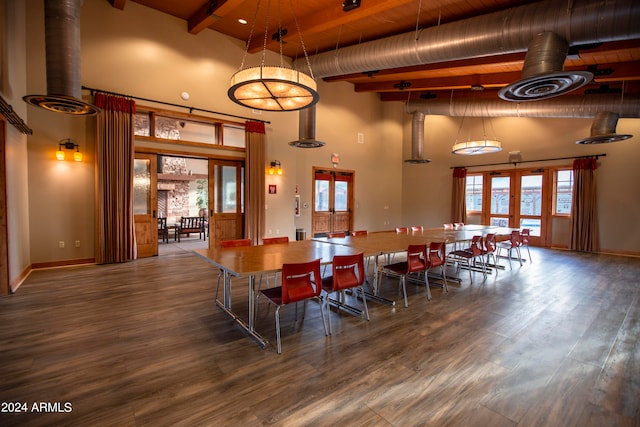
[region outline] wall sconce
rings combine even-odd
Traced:
[[[268,170],[268,174],[271,175],[282,175],[283,172],[282,169],[280,161],[276,160],[270,162],[270,167]]]
[[[79,150],[79,145],[75,143],[75,141],[68,138],[59,142],[59,148],[56,154],[56,159],[61,161],[65,159],[65,153],[62,149],[64,148],[68,150],[76,150],[73,155],[73,159],[78,162],[82,160],[82,154]]]

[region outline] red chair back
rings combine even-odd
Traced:
[[[396,233],[408,233],[408,227],[396,227],[395,229]]]
[[[492,253],[495,251],[496,247],[496,238],[495,234],[491,233],[490,233],[485,236],[484,242],[485,246],[486,253]]]
[[[478,256],[482,254],[483,253],[482,242],[482,236],[478,235],[474,236],[473,237],[471,243],[471,252],[473,256]]]
[[[429,245],[429,267],[435,267],[443,265],[445,262],[446,257],[445,256],[445,242],[431,242]]]
[[[368,234],[367,230],[356,230],[358,231],[353,231],[351,232],[351,236],[364,236]]]
[[[407,273],[411,273],[423,271],[427,270],[427,253],[426,244],[424,245],[409,245],[407,251]]]
[[[364,257],[362,252],[358,254],[350,255],[338,255],[334,256],[332,269],[333,281],[333,291],[338,291],[363,285],[365,277],[364,270]]]
[[[411,229],[412,232],[423,232],[423,226],[412,226]]]
[[[283,264],[282,271],[282,303],[286,304],[315,297],[320,295],[322,288],[321,284],[320,265],[320,258],[309,262],[290,264]]]
[[[530,229],[526,228],[524,228],[520,231],[521,245],[528,245],[530,236]]]
[[[277,244],[288,243],[289,239],[286,235],[282,237],[263,238],[263,243],[264,245],[273,244]]]
[[[344,232],[331,232],[333,233],[328,233],[326,234],[327,238],[342,238],[346,237],[346,233]]]
[[[520,236],[520,231],[516,230],[515,230],[511,232],[510,242],[512,246],[512,247],[516,247],[520,245],[521,241]]]
[[[223,248],[239,247],[244,246],[251,246],[252,242],[251,239],[237,239],[233,240],[226,240],[220,241],[220,247]]]

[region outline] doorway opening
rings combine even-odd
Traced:
[[[165,218],[168,229],[164,239],[160,233],[158,237],[158,255],[165,255],[205,248],[209,247],[209,220],[208,216],[209,196],[209,180],[208,159],[162,155],[157,155],[157,206],[158,218]],[[204,232],[177,235],[176,230],[183,217],[201,217],[204,224]]]

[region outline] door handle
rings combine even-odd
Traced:
[[[156,210],[153,210],[152,212],[153,218],[156,218],[156,214],[157,214]]]

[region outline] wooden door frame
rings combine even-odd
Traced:
[[[157,154],[149,153],[136,152],[134,154],[134,160],[149,160],[150,185],[149,189],[150,193],[149,207],[151,211],[149,214],[145,214],[144,216],[151,215],[150,224],[150,233],[152,233],[149,237],[153,243],[153,248],[150,254],[143,256],[158,256],[157,221]],[[134,214],[134,224],[137,224],[136,217],[141,216],[141,214]]]
[[[315,210],[316,202],[315,179],[317,172],[325,172],[335,177],[336,173],[348,174],[351,178],[347,202],[349,214],[349,231],[353,230],[355,211],[355,170],[339,169],[331,169],[324,167],[313,166],[312,169],[312,182],[311,186],[312,192],[312,198],[311,235],[314,236],[316,232],[315,226],[315,220],[316,212]],[[329,200],[330,208],[331,210],[334,203],[335,192],[335,186],[331,185],[329,189]],[[335,231],[333,228],[333,214],[332,219],[331,231]]]
[[[0,116],[0,172],[0,295],[8,295],[12,293],[10,281],[9,268],[9,254],[8,231],[7,187],[6,164],[6,122],[4,117]]]
[[[505,170],[487,171],[479,172],[485,177],[483,180],[483,210],[481,215],[482,223],[489,224],[491,216],[491,178],[497,176],[510,177],[509,226],[513,228],[520,228],[520,206],[515,202],[520,200],[521,194],[521,177],[527,175],[542,175],[542,186],[541,213],[540,217],[541,221],[541,236],[531,236],[530,241],[532,245],[546,247],[550,245],[552,236],[552,202],[553,198],[554,172],[558,167],[553,167],[536,167]]]

